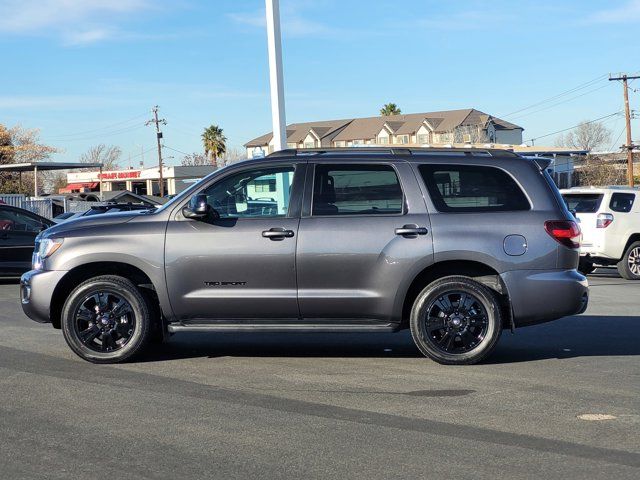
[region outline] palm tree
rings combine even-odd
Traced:
[[[380,114],[381,116],[385,116],[400,115],[401,111],[395,103],[386,103],[380,110]]]
[[[223,133],[223,129],[213,124],[203,130],[202,138],[205,152],[205,154],[212,164],[217,166],[218,160],[226,151],[226,138]]]

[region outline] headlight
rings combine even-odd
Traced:
[[[62,238],[58,239],[43,239],[36,243],[36,249],[33,254],[32,263],[32,269],[37,270],[42,270],[44,267],[44,260],[49,257],[58,250],[61,246],[63,242]]]

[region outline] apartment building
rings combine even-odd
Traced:
[[[348,147],[362,145],[396,145],[421,146],[455,144],[475,144],[490,143],[512,145],[521,145],[523,128],[475,109],[463,109],[390,116],[383,116],[291,124],[286,127],[287,148]],[[269,133],[245,143],[248,158],[273,152],[273,134]]]

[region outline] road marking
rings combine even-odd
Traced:
[[[585,414],[577,415],[577,418],[582,420],[589,421],[598,421],[613,420],[617,418],[616,416],[607,414],[596,413],[594,414]]]

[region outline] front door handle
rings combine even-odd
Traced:
[[[395,235],[410,236],[425,235],[428,233],[428,229],[424,227],[420,227],[414,224],[409,224],[402,227],[395,229]]]
[[[267,238],[274,240],[281,240],[285,238],[290,238],[294,236],[294,231],[285,229],[281,227],[276,227],[262,232],[262,237]]]

